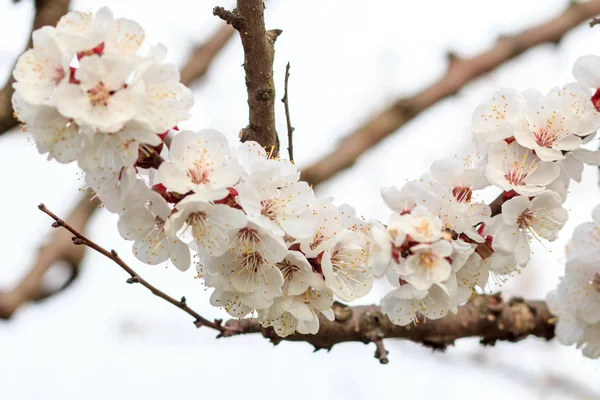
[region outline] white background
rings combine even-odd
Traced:
[[[481,348],[475,339],[462,340],[442,355],[410,342],[388,340],[391,363],[383,367],[373,358],[374,346],[353,343],[337,345],[331,352],[314,353],[306,343],[283,343],[276,348],[258,335],[216,340],[214,331],[194,328],[190,317],[138,287],[125,284],[126,274],[101,256],[89,252],[78,280],[68,291],[45,302],[22,307],[9,323],[0,322],[0,399],[185,399],[200,398],[363,399],[433,398],[540,399],[600,398],[599,362],[585,359],[576,350],[530,338],[520,343]],[[409,95],[438,79],[446,69],[445,52],[451,50],[466,58],[486,50],[498,36],[514,33],[560,14],[569,2],[554,0],[441,0],[431,1],[269,0],[266,13],[267,27],[284,29],[276,45],[275,78],[281,98],[285,63],[291,62],[290,98],[297,164],[304,167],[334,147],[338,139],[399,96]],[[530,51],[463,89],[459,94],[436,105],[359,159],[355,166],[316,190],[320,196],[335,196],[338,204],[348,202],[366,216],[384,219],[389,215],[378,195],[380,186],[399,184],[423,174],[434,160],[464,153],[471,139],[470,121],[473,108],[500,86],[547,89],[571,80],[571,66],[578,56],[600,50],[600,27],[595,30],[583,25],[569,33],[558,46],[544,45]],[[46,162],[23,133],[16,132],[0,137],[0,250],[0,290],[12,287],[26,271],[49,230],[51,221],[35,208],[40,201],[59,214],[66,217],[82,184],[75,166]],[[169,60],[181,65],[192,47],[209,36],[220,23],[211,11],[215,5],[231,6],[232,0],[170,0],[166,2],[100,0],[75,1],[73,8],[86,11],[108,4],[118,16],[139,20],[152,42],[162,41],[170,50]],[[219,127],[233,142],[247,121],[242,49],[236,36],[216,59],[205,79],[194,86],[193,119],[181,125],[187,128]],[[563,269],[563,246],[577,224],[587,220],[598,199],[598,171],[588,166],[582,183],[573,185],[566,205],[572,215],[559,241],[543,246],[535,243],[532,261],[523,273],[502,287],[503,293],[541,299],[555,284]],[[186,295],[189,304],[209,318],[227,318],[225,313],[208,305],[209,294],[193,276],[195,272],[180,273],[174,268],[142,266],[130,254],[130,244],[118,236],[115,217],[101,210],[88,228],[90,236],[106,247],[118,250],[143,276],[175,297]],[[13,61],[25,44],[33,12],[32,1],[4,2],[0,6],[0,77],[8,75]],[[377,302],[385,292],[382,285],[360,303]],[[278,131],[285,132],[284,108],[277,102]]]

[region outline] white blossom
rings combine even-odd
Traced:
[[[505,191],[513,190],[520,194],[530,196],[541,193],[546,187],[557,178],[560,172],[559,166],[554,163],[544,162],[538,158],[534,152],[521,146],[515,141],[508,145],[504,140],[493,144],[490,149],[489,156],[489,160],[486,171],[486,175],[491,182]]]
[[[501,251],[506,255],[514,252],[517,262],[522,265],[526,264],[530,256],[530,248],[529,241],[531,236],[552,241],[556,239],[559,231],[564,225],[568,218],[567,212],[562,206],[562,199],[555,193],[547,190],[538,195],[531,201],[525,196],[517,196],[505,202],[502,207],[503,226],[499,228],[493,243],[496,250]]]

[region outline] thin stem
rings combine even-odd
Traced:
[[[195,318],[194,323],[196,327],[206,326],[216,330],[222,334],[227,333],[231,334],[232,328],[222,325],[221,320],[209,321],[188,306],[184,296],[180,301],[173,298],[151,284],[144,279],[120,258],[115,250],[108,251],[84,235],[46,208],[44,204],[39,204],[38,209],[50,216],[55,222],[51,225],[55,228],[61,227],[71,232],[74,236],[72,239],[74,244],[79,245],[84,245],[89,247],[113,261],[129,274],[130,278],[126,282],[131,284],[138,283],[151,291],[154,295],[163,299]]]
[[[291,124],[290,112],[289,108],[288,85],[289,78],[290,74],[289,72],[290,68],[290,63],[288,62],[286,66],[285,78],[284,89],[284,96],[281,101],[284,103],[288,135],[288,148],[289,160],[293,162],[294,161],[293,152],[293,133],[295,129]]]

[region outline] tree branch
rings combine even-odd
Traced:
[[[493,70],[505,62],[516,57],[525,51],[543,43],[558,43],[567,32],[585,21],[600,13],[600,1],[596,0],[585,3],[574,3],[560,15],[536,27],[526,30],[516,36],[501,37],[491,49],[476,57],[468,59],[452,58],[446,74],[437,82],[411,97],[397,100],[386,109],[374,116],[355,131],[342,138],[338,146],[318,161],[302,171],[302,179],[313,185],[317,185],[332,177],[341,171],[352,166],[359,156],[396,131],[421,113],[440,101],[455,94],[467,83]]]
[[[237,332],[236,328],[232,327],[223,326],[221,320],[209,321],[188,306],[184,296],[181,300],[177,300],[160,290],[148,282],[138,274],[120,258],[115,250],[108,251],[82,234],[77,229],[61,219],[56,215],[46,208],[44,204],[40,204],[38,208],[49,216],[55,221],[51,226],[57,228],[62,227],[73,235],[72,240],[73,244],[78,245],[84,245],[89,247],[113,261],[129,274],[130,278],[126,282],[130,284],[138,283],[146,288],[156,296],[163,299],[195,318],[194,323],[196,327],[206,326],[216,330],[223,334],[231,335]]]
[[[195,48],[184,65],[181,70],[180,80],[184,85],[189,86],[197,80],[204,76],[213,60],[230,39],[235,31],[233,28],[224,23],[214,34],[212,37],[201,45]]]
[[[55,25],[63,15],[67,13],[70,1],[68,0],[35,0],[35,14],[31,32],[46,25]],[[12,85],[15,79],[10,75],[7,82],[0,92],[0,135],[17,126],[18,122],[13,115],[11,99],[14,92]],[[30,38],[26,50],[32,46],[31,33]]]
[[[273,78],[274,44],[277,38],[281,34],[282,30],[266,30],[264,20],[264,5],[263,0],[238,0],[236,8],[231,12],[220,7],[215,7],[213,13],[235,28],[239,32],[244,52],[244,64],[249,110],[249,124],[240,131],[240,140],[244,142],[250,140],[255,141],[272,152],[274,156],[278,154],[279,148],[279,141],[275,127],[275,113],[274,109],[275,89]]]
[[[239,333],[227,334],[222,336],[233,336],[239,334],[259,333],[276,344],[282,341],[298,341],[310,343],[316,350],[325,349],[330,350],[334,345],[345,342],[375,343],[376,347],[375,357],[382,363],[387,363],[387,352],[383,346],[382,340],[388,338],[408,339],[436,350],[444,350],[457,339],[469,337],[478,337],[483,345],[494,345],[497,340],[516,342],[533,335],[550,341],[554,336],[554,318],[543,301],[526,301],[516,297],[505,303],[500,295],[476,295],[470,302],[458,309],[458,314],[450,314],[438,320],[426,320],[413,325],[402,326],[394,325],[381,311],[378,306],[359,306],[351,307],[338,303],[334,304],[335,321],[330,321],[320,315],[320,329],[316,335],[295,334],[284,338],[279,337],[272,328],[264,328],[256,319],[228,320],[225,325],[236,329]]]
[[[0,319],[9,319],[19,307],[31,301],[39,301],[65,290],[78,277],[80,264],[84,256],[84,247],[74,247],[67,232],[59,231],[54,234],[48,243],[41,247],[36,260],[25,276],[16,287],[9,292],[0,292]],[[83,230],[93,213],[99,206],[99,200],[91,198],[91,194],[87,193],[79,202],[67,219],[69,224],[79,230]],[[49,269],[62,261],[66,262],[69,267],[69,277],[60,287],[54,290],[48,291],[43,287],[44,278]]]

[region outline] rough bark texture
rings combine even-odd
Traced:
[[[382,339],[394,338],[407,339],[438,350],[444,349],[458,339],[468,337],[478,337],[483,345],[492,345],[499,340],[515,342],[530,336],[534,336],[548,340],[554,337],[554,318],[543,301],[525,301],[519,298],[513,298],[507,302],[503,301],[500,295],[477,295],[468,303],[459,309],[458,314],[450,314],[438,320],[429,320],[412,325],[402,326],[395,325],[383,314],[378,306],[357,306],[351,307],[338,303],[334,304],[335,321],[329,321],[321,316],[319,332],[315,335],[305,335],[297,334],[282,338],[276,335],[272,328],[263,328],[256,319],[229,320],[225,324],[244,334],[259,333],[276,344],[282,341],[300,341],[310,343],[316,350],[325,349],[330,350],[334,345],[345,342],[376,343],[376,357],[383,363],[387,362],[387,353],[382,346]]]
[[[469,59],[451,58],[447,73],[436,83],[411,97],[397,100],[386,109],[375,115],[355,131],[342,138],[339,145],[321,159],[302,171],[302,179],[316,186],[341,171],[352,166],[359,156],[399,129],[415,117],[438,102],[457,93],[465,84],[493,70],[505,62],[542,43],[558,43],[564,34],[578,25],[600,13],[600,1],[595,0],[587,3],[574,3],[562,14],[545,23],[510,37],[501,37],[491,49],[476,57]]]
[[[41,27],[47,25],[55,25],[62,16],[68,12],[70,0],[36,0],[35,5],[36,9],[32,27],[32,32]],[[11,100],[14,90],[12,86],[14,80],[12,74],[0,92],[0,135],[17,126],[18,122],[13,115]],[[32,47],[31,34],[30,39],[26,49]]]
[[[273,150],[273,155],[277,155],[279,150],[279,141],[275,127],[275,87],[273,79],[274,43],[282,30],[266,30],[264,20],[264,5],[263,0],[238,0],[236,8],[232,11],[228,11],[219,6],[214,9],[213,13],[235,28],[239,33],[244,51],[244,64],[249,110],[249,125],[242,129],[239,136],[242,142],[252,140],[257,142],[269,151]]]

